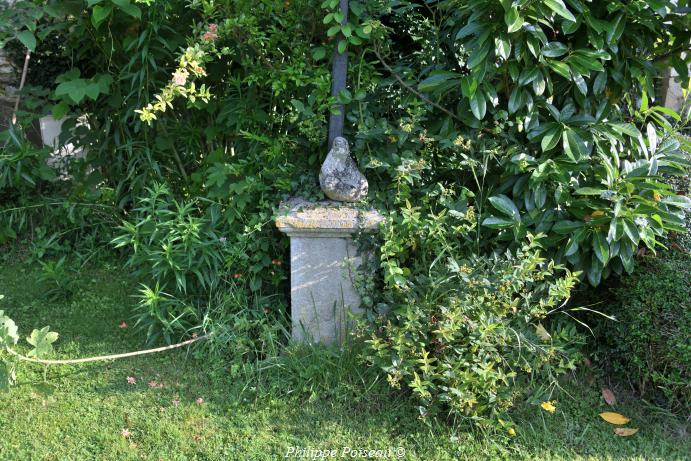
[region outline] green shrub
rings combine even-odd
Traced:
[[[151,334],[182,332],[203,323],[205,302],[232,277],[246,296],[278,295],[272,309],[284,308],[286,274],[275,261],[285,261],[286,241],[271,224],[274,207],[288,194],[323,199],[317,187],[318,165],[325,155],[328,111],[337,100],[346,105],[346,132],[354,156],[370,178],[371,199],[388,217],[380,260],[383,277],[367,281],[367,306],[389,311],[380,340],[391,351],[398,347],[385,339],[401,337],[401,309],[409,309],[414,320],[403,338],[418,337],[421,344],[400,345],[406,373],[397,379],[416,390],[428,411],[450,411],[452,415],[480,418],[500,415],[532,375],[556,374],[571,366],[578,354],[562,344],[560,331],[572,331],[574,327],[542,324],[552,331],[551,341],[537,323],[567,295],[574,275],[556,276],[552,258],[596,284],[611,272],[631,271],[639,244],[654,248],[666,231],[682,229],[681,208],[690,205],[658,180],[661,173],[680,173],[688,164],[671,133],[684,119],[652,103],[653,80],[670,62],[684,75],[688,56],[683,54],[689,37],[689,16],[677,13],[675,1],[449,0],[430,2],[351,1],[350,25],[338,26],[337,0],[326,0],[320,10],[314,1],[239,0],[99,3],[79,0],[52,3],[36,32],[40,39],[50,28],[65,35],[64,52],[74,67],[58,77],[51,91],[56,115],[66,114],[65,131],[73,127],[73,142],[89,152],[74,188],[109,187],[126,219],[115,244],[129,251],[129,265],[143,280],[139,318]],[[472,324],[486,325],[487,343],[463,343],[470,324],[456,329],[449,340],[460,353],[435,349],[426,314],[441,318],[448,311],[464,313]],[[440,363],[463,367],[464,353],[490,369],[470,368],[468,383],[443,371],[418,384],[414,379],[422,347]],[[339,31],[349,34],[349,90],[330,96],[329,58]],[[531,250],[522,250],[528,235],[543,234],[544,263]],[[30,24],[6,34],[31,42],[34,27]],[[509,249],[516,258],[476,256]],[[473,283],[487,280],[487,292],[460,282],[464,278]],[[377,356],[381,366],[392,367],[391,357]],[[517,313],[505,308],[518,298]],[[454,269],[473,265],[470,274]]]
[[[691,308],[691,255],[687,253],[668,252],[656,257],[645,257],[641,266],[641,271],[631,276],[622,278],[620,286],[614,290],[615,297],[611,312],[619,321],[607,324],[604,337],[610,348],[608,356],[613,365],[613,370],[620,379],[634,382],[643,396],[654,399],[660,404],[682,411],[688,410],[691,398]]]
[[[38,260],[46,256],[62,256],[75,251],[78,257],[86,258],[101,247],[104,242],[109,240],[110,231],[118,220],[117,208],[113,206],[113,190],[103,185],[95,189],[89,184],[77,184],[65,176],[58,178],[57,171],[47,163],[53,151],[46,147],[36,147],[27,138],[22,126],[32,120],[31,116],[20,119],[19,123],[0,133],[0,245],[19,240],[31,244],[33,256]]]
[[[49,301],[57,301],[71,298],[75,293],[79,286],[79,272],[71,268],[66,262],[66,257],[64,256],[55,261],[48,261],[46,262],[39,260],[42,270],[39,274],[38,279],[43,286],[43,294]]]
[[[204,321],[204,305],[218,292],[232,288],[244,290],[260,298],[266,293],[274,294],[285,277],[280,260],[270,258],[268,254],[280,255],[284,248],[271,246],[272,229],[267,229],[272,221],[259,213],[245,220],[228,218],[238,211],[208,200],[194,200],[178,201],[166,185],[157,184],[147,190],[147,194],[136,201],[136,207],[119,228],[119,234],[111,241],[115,248],[129,249],[126,265],[143,284],[138,296],[140,300],[136,324],[146,330],[151,341],[162,335],[170,343],[173,333],[188,330]],[[282,303],[270,303],[273,313],[283,308]]]
[[[559,310],[577,282],[576,276],[565,269],[541,258],[535,244],[529,244],[516,253],[489,258],[471,257],[457,261],[452,255],[439,253],[439,259],[426,270],[414,273],[405,289],[392,285],[385,290],[386,305],[378,307],[389,310],[375,320],[376,331],[369,340],[371,361],[384,369],[392,386],[408,388],[420,403],[422,415],[447,415],[457,421],[472,421],[482,424],[502,424],[508,422],[506,414],[517,397],[531,389],[537,398],[546,396],[559,375],[574,367],[579,358],[577,345],[581,340],[573,325],[557,322],[547,323],[547,316]]]
[[[28,141],[19,126],[11,126],[8,130],[0,133],[0,203],[8,203],[15,200],[19,197],[25,197],[32,194],[47,182],[56,178],[55,170],[48,166],[47,161],[52,151],[47,148],[37,148]]]
[[[689,158],[681,153],[674,131],[689,120],[653,103],[654,82],[661,70],[674,65],[682,79],[688,78],[686,49],[690,32],[690,16],[677,9],[677,2],[549,0],[521,1],[495,0],[443,0],[415,9],[414,2],[388,3],[380,11],[386,34],[376,34],[372,59],[388,62],[387,78],[372,84],[365,103],[353,109],[352,120],[358,120],[359,140],[371,157],[368,166],[385,182],[374,189],[385,202],[397,172],[409,163],[423,164],[421,184],[462,184],[475,192],[474,206],[480,217],[483,251],[521,246],[527,233],[547,233],[543,243],[547,256],[580,272],[595,286],[611,273],[632,272],[634,255],[641,244],[653,249],[666,233],[683,229],[682,209],[691,206],[688,197],[678,196],[658,178],[664,173],[678,174],[688,170]],[[410,201],[416,207],[419,196]],[[420,195],[431,189],[421,187]]]
[[[148,278],[153,280],[162,287],[168,287],[178,293],[197,295],[210,291],[218,280],[219,275],[224,275],[222,254],[223,240],[222,236],[215,233],[213,221],[200,210],[195,202],[177,202],[166,185],[156,185],[148,190],[148,195],[141,198],[133,212],[133,222],[126,221],[120,229],[122,233],[112,241],[116,248],[127,246],[133,248],[126,265],[134,268],[136,275],[141,276],[143,270]]]

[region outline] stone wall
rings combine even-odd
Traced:
[[[16,100],[14,94],[20,73],[14,67],[10,62],[3,50],[0,50],[0,130],[6,129]]]
[[[11,116],[15,101],[14,93],[18,84],[20,73],[11,63],[3,49],[0,49],[0,131],[6,129]],[[0,8],[4,8],[7,4],[11,5],[14,1],[0,0]]]
[[[660,87],[661,99],[660,104],[677,112],[681,112],[684,104],[684,98],[682,94],[682,85],[674,79],[679,75],[674,69],[668,69],[665,73]]]
[[[0,131],[7,128],[8,121],[12,115],[12,111],[14,107],[15,98],[13,96],[15,89],[15,85],[18,85],[20,72],[18,72],[10,62],[4,50],[0,49]],[[15,0],[0,0],[0,8],[11,7]]]

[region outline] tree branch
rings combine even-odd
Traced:
[[[434,102],[407,83],[388,65],[377,49],[375,44],[372,49],[372,50],[380,62],[393,77],[406,89],[425,102],[440,110],[460,122],[463,122],[457,115],[444,107]]]

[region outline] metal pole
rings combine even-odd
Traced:
[[[347,67],[348,53],[347,49],[342,53],[338,53],[338,43],[346,38],[339,34],[336,46],[334,49],[332,72],[332,87],[331,96],[337,96],[340,91],[346,88]],[[345,105],[336,106],[338,114],[330,113],[328,144],[329,148],[333,145],[333,141],[336,137],[343,136],[344,123],[345,119]],[[340,9],[344,17],[342,25],[348,24],[348,0],[339,0]]]

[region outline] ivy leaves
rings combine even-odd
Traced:
[[[35,328],[29,337],[26,338],[27,342],[34,347],[27,355],[28,357],[41,358],[46,358],[53,352],[53,348],[52,344],[58,339],[58,333],[49,331],[51,327],[47,326],[39,330]],[[4,311],[0,310],[0,348],[16,345],[19,341],[18,329],[14,321],[7,316]]]
[[[97,29],[111,16],[115,8],[120,10],[132,18],[141,19],[141,10],[138,6],[133,4],[130,0],[87,0],[88,5],[93,7],[91,17],[92,26]]]
[[[26,356],[38,358],[46,358],[52,353],[53,349],[52,345],[58,338],[58,333],[50,331],[50,327],[47,326],[39,330],[34,329],[31,334],[27,339],[28,343],[35,347]]]
[[[327,36],[334,37],[340,34],[342,39],[338,40],[337,49],[339,53],[344,53],[348,44],[357,46],[362,45],[364,41],[369,40],[373,27],[373,23],[359,23],[360,19],[363,15],[364,9],[360,3],[352,0],[349,5],[350,12],[353,13],[349,17],[340,9],[338,0],[324,0],[320,6],[330,12],[326,14],[323,20],[323,24],[328,25]]]
[[[17,343],[19,339],[17,327],[13,320],[8,317],[4,314],[4,311],[0,310],[0,348],[7,346],[18,344]],[[0,296],[0,298],[1,299],[4,297]]]
[[[18,328],[14,321],[6,315],[4,311],[0,309],[0,391],[6,391],[16,382],[16,364],[8,360],[3,360],[3,355],[9,347],[17,344],[19,340]],[[45,327],[40,330],[35,329],[27,339],[27,342],[34,347],[26,356],[40,359],[49,357],[53,350],[53,344],[58,338],[58,333],[51,332],[49,327]],[[0,301],[5,297],[0,294]]]
[[[37,43],[35,35],[31,31],[27,30],[23,30],[16,33],[16,37],[28,50],[33,51],[35,50]]]
[[[109,93],[109,88],[113,80],[112,76],[105,74],[100,74],[88,79],[80,78],[80,70],[76,68],[57,77],[58,85],[55,90],[55,96],[63,99],[64,102],[70,104],[78,104],[86,97],[95,101],[100,95]]]

